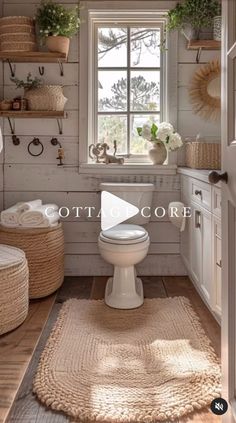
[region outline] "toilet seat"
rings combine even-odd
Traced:
[[[108,230],[102,231],[100,234],[100,240],[107,243],[119,245],[125,245],[138,244],[143,242],[147,240],[149,236],[147,231],[142,227],[138,225],[126,224],[120,224]]]

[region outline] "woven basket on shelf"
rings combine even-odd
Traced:
[[[36,37],[34,34],[30,33],[26,33],[22,32],[24,33],[18,33],[4,34],[0,34],[0,40],[1,44],[3,42],[32,42],[36,43]]]
[[[20,248],[25,252],[28,261],[29,271],[29,297],[32,299],[44,297],[56,291],[62,284],[64,277],[64,239],[62,225],[60,224],[51,228],[32,229],[20,228],[6,228],[0,225],[0,242]]]
[[[44,110],[49,111],[63,111],[67,98],[63,94],[63,87],[56,85],[44,85],[34,89],[26,90],[24,96],[28,101],[28,106],[29,110],[40,111]]]
[[[14,329],[23,323],[28,313],[28,307],[29,299],[28,295],[29,285],[29,274],[27,262],[24,252],[16,248],[6,245],[0,245],[0,335],[1,335]]]
[[[216,143],[211,143],[199,142],[193,141],[195,142],[187,142],[185,146],[186,158],[186,166],[191,168],[202,169],[220,169],[221,165],[221,148],[220,144]]]
[[[20,25],[6,25],[0,26],[0,34],[5,34],[20,33],[31,34],[35,34],[35,27],[30,25],[26,25],[22,24],[23,25],[18,24]]]
[[[32,17],[22,16],[6,16],[8,17],[4,17],[0,18],[0,26],[9,25],[19,25],[17,24],[24,25],[29,25],[33,26],[34,24],[34,20]]]
[[[36,51],[37,49],[37,45],[35,42],[15,41],[3,41],[5,42],[1,42],[1,51],[10,51],[14,52],[21,51]]]

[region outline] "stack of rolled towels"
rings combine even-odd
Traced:
[[[43,205],[41,200],[36,200],[25,202],[21,202],[17,203],[11,207],[1,212],[1,225],[6,227],[13,228],[19,227],[26,228],[43,228],[50,227],[58,225],[60,217],[58,210],[58,206],[54,204],[47,204]]]

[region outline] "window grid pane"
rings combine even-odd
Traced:
[[[134,29],[137,33],[137,29],[131,26],[123,27],[123,40],[125,39],[124,34],[126,30],[126,48],[127,66],[124,66],[124,56],[123,52],[118,66],[116,61],[115,66],[109,65],[105,61],[105,66],[101,66],[98,60],[97,78],[99,95],[97,105],[97,118],[98,122],[97,127],[98,132],[97,137],[98,140],[112,144],[115,138],[117,140],[118,148],[118,154],[122,154],[129,157],[131,155],[144,155],[147,151],[148,143],[137,135],[136,127],[140,126],[140,121],[160,122],[161,108],[161,55],[159,50],[156,60],[157,66],[143,66],[139,66],[131,61],[132,52],[131,51],[131,34]],[[101,95],[101,82],[98,76],[100,74],[108,77],[109,73],[123,75],[118,81],[111,85],[112,76],[110,79],[110,88],[111,94],[110,98]],[[142,32],[150,33],[150,37],[161,37],[160,28],[152,29],[154,28],[141,28]],[[104,79],[104,85],[106,85],[104,92],[108,93],[109,80]],[[135,81],[132,88],[132,74]],[[124,81],[124,72],[127,76],[126,81]],[[152,54],[146,50],[146,56]],[[103,120],[103,131],[100,125]],[[123,131],[126,126],[126,137]],[[126,117],[126,124],[124,124],[124,117]],[[101,32],[104,28],[98,28]],[[119,48],[116,54],[119,55]],[[104,64],[104,56],[102,61]],[[106,28],[107,32],[110,29]],[[127,100],[125,103],[125,96]]]

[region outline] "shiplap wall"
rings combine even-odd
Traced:
[[[140,176],[125,175],[119,176],[83,175],[78,173],[78,73],[78,40],[76,36],[72,41],[68,63],[64,65],[65,76],[62,78],[59,73],[59,68],[57,64],[44,64],[45,70],[44,79],[46,83],[63,84],[65,94],[68,98],[67,109],[69,118],[63,122],[63,136],[58,135],[57,121],[51,120],[16,120],[16,132],[21,141],[19,146],[13,146],[7,120],[1,121],[4,136],[5,148],[0,157],[0,206],[6,208],[17,201],[41,198],[45,202],[54,202],[61,206],[99,206],[100,198],[98,190],[100,182],[105,181],[144,182],[150,182],[155,184],[154,206],[167,206],[169,202],[180,199],[180,183],[178,175],[156,176],[152,175]],[[64,223],[66,246],[66,275],[104,275],[111,274],[112,270],[110,266],[101,259],[98,251],[97,240],[100,229],[99,219],[87,219],[85,215],[80,221],[70,217]],[[161,220],[153,219],[148,228],[151,239],[151,246],[148,256],[138,267],[139,273],[145,275],[178,275],[185,274],[185,270],[179,254],[179,233],[170,223],[166,217]],[[219,139],[220,129],[218,125],[205,122],[192,114],[188,99],[187,90],[188,82],[192,74],[197,67],[195,60],[196,52],[186,51],[184,38],[180,35],[178,57],[179,64],[178,91],[178,130],[184,136],[195,136],[198,132],[210,139]],[[13,15],[23,15],[33,16],[37,6],[36,1],[26,0],[3,0],[2,5],[2,16]],[[15,88],[10,80],[9,66],[5,63],[0,69],[0,97],[11,98],[16,94]],[[38,158],[30,156],[27,152],[27,145],[34,136],[38,136],[45,146],[44,154]],[[65,167],[57,167],[57,149],[50,144],[51,136],[57,136],[65,150]],[[16,64],[16,75],[24,79],[29,71],[34,75],[39,76],[38,64]],[[205,62],[215,57],[216,52],[202,52],[201,61]],[[60,2],[72,7],[77,2],[72,0],[60,0]],[[179,154],[180,163],[184,160],[183,154]]]

